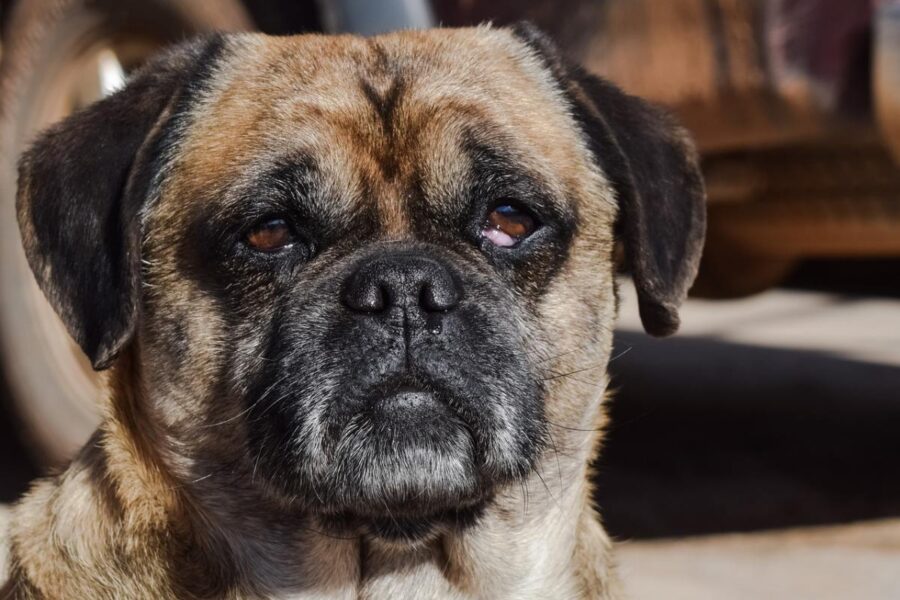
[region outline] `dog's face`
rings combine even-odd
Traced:
[[[202,41],[178,50],[148,66],[125,90],[48,132],[23,161],[18,205],[26,249],[41,285],[97,368],[107,367],[125,346],[136,355],[147,405],[140,409],[174,470],[187,479],[227,470],[245,487],[337,519],[362,519],[392,535],[475,513],[498,492],[526,477],[541,462],[555,424],[590,428],[598,410],[615,309],[613,252],[617,225],[631,260],[648,330],[665,335],[678,325],[675,311],[694,275],[703,231],[702,186],[689,146],[675,127],[649,107],[566,65],[540,36],[527,27],[515,31],[483,28],[396,34],[376,38],[235,36]]]

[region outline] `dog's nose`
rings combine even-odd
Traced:
[[[449,311],[458,304],[462,296],[462,290],[448,267],[441,261],[435,258],[406,254],[395,254],[371,258],[360,264],[347,280],[343,292],[344,304],[357,313],[380,313],[394,307],[413,308],[417,307],[423,311],[432,313]]]

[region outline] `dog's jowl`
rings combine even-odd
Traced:
[[[9,593],[19,598],[614,598],[618,596],[609,545],[590,502],[588,467],[604,424],[603,401],[616,306],[613,249],[623,244],[648,332],[666,336],[678,327],[677,310],[696,272],[704,228],[703,188],[690,140],[666,115],[569,63],[532,27],[481,28],[356,37],[231,35],[203,39],[175,48],[138,71],[124,89],[43,133],[21,162],[17,210],[26,252],[40,286],[96,369],[110,369],[104,424],[63,474],[38,482],[16,509]]]

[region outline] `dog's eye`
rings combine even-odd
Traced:
[[[511,204],[499,204],[488,214],[481,235],[498,247],[512,247],[532,234],[538,228],[538,222],[531,214],[521,207]]]
[[[295,241],[295,237],[290,227],[284,219],[276,218],[272,218],[259,224],[249,231],[246,237],[246,243],[251,247],[256,250],[264,252],[274,252],[292,245]]]

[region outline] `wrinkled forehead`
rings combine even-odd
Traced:
[[[275,38],[250,34],[231,37],[207,87],[193,108],[191,121],[175,159],[176,166],[167,188],[176,198],[207,198],[222,202],[241,195],[228,193],[292,167],[315,171],[318,185],[335,188],[329,210],[351,210],[362,202],[373,206],[393,228],[402,229],[409,202],[432,196],[447,199],[480,169],[514,170],[545,188],[549,198],[568,199],[584,195],[592,183],[593,167],[561,93],[542,64],[526,47],[505,30],[475,29],[399,33],[371,38],[347,36],[310,36]]]

